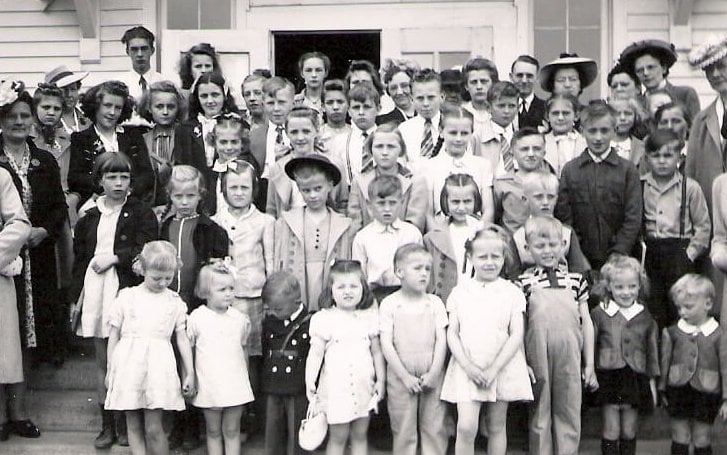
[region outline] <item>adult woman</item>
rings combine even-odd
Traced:
[[[636,112],[636,117],[632,131],[632,135],[642,140],[648,135],[650,130],[649,119],[649,113],[644,104],[644,100],[640,98],[639,94],[641,85],[637,77],[633,74],[627,71],[619,61],[611,70],[607,77],[607,83],[610,89],[609,98],[609,102],[616,100],[627,100]]]
[[[36,426],[26,418],[23,399],[25,390],[22,364],[22,358],[15,287],[8,267],[18,256],[21,249],[30,235],[30,224],[24,211],[18,194],[13,184],[11,176],[4,169],[0,169],[0,220],[2,224],[0,231],[0,327],[4,328],[0,332],[0,441],[7,440],[11,431],[22,435],[40,435]],[[10,421],[6,420],[8,416],[8,395],[10,398]],[[24,432],[25,429],[35,430],[33,434]]]
[[[540,73],[539,81],[542,89],[553,94],[559,94],[568,93],[578,98],[584,90],[594,82],[598,73],[597,63],[591,59],[578,57],[577,54],[562,53],[559,58],[543,66]]]

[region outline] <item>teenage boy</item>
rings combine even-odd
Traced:
[[[348,112],[352,121],[350,134],[344,144],[338,143],[338,148],[330,151],[334,156],[338,156],[340,162],[344,163],[345,170],[344,175],[345,184],[350,186],[354,177],[373,168],[374,164],[371,152],[363,147],[369,135],[376,129],[375,119],[380,108],[380,96],[373,84],[363,81],[352,86],[348,93]]]
[[[534,92],[534,85],[538,78],[539,68],[539,61],[530,55],[521,55],[516,58],[511,67],[510,78],[511,82],[516,86],[519,92],[519,99],[517,123],[517,128],[529,127],[538,128],[542,124],[545,117],[546,105],[545,101],[537,97]]]
[[[247,114],[246,119],[251,126],[251,130],[255,129],[258,127],[266,125],[266,120],[264,107],[263,84],[268,78],[258,74],[251,74],[246,77],[242,83],[241,88],[242,95],[245,103]]]
[[[418,115],[402,123],[399,128],[405,142],[408,161],[412,167],[420,160],[431,158],[435,153],[440,136],[440,109],[443,99],[441,87],[441,80],[439,74],[429,68],[414,74],[411,84],[412,95],[414,106]]]
[[[155,39],[154,34],[143,26],[136,26],[125,31],[120,41],[125,45],[125,51],[132,63],[132,69],[122,76],[122,81],[126,83],[129,89],[130,94],[138,103],[143,94],[149,87],[153,83],[170,79],[152,69],[151,64],[151,58],[155,51],[154,43]]]

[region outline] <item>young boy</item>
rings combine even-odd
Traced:
[[[440,137],[440,109],[443,99],[440,75],[433,70],[425,69],[414,74],[411,83],[412,97],[415,109],[418,115],[401,123],[399,128],[405,142],[408,161],[412,167],[420,160],[432,157]]]
[[[259,127],[263,127],[267,125],[264,106],[263,85],[267,78],[259,74],[251,74],[244,79],[241,85],[241,91],[245,103],[247,114],[246,119],[251,126],[251,130]]]
[[[327,280],[331,265],[337,259],[350,259],[353,234],[351,227],[351,220],[333,211],[327,206],[328,196],[332,189],[341,182],[341,173],[338,167],[322,154],[313,154],[291,159],[285,166],[285,173],[296,183],[306,207],[297,207],[279,214],[275,227],[274,265],[277,270],[290,270],[301,285],[302,300],[310,312],[319,309],[318,301],[324,284]]]
[[[727,335],[717,321],[709,315],[715,296],[715,287],[708,278],[695,274],[686,274],[678,280],[669,292],[680,315],[678,322],[662,331],[660,365],[661,375],[658,387],[664,404],[671,418],[671,432],[672,436],[671,453],[677,455],[689,455],[691,442],[694,446],[694,455],[712,455],[711,440],[712,426],[717,416],[727,421]]]
[[[354,177],[373,168],[373,156],[363,147],[369,135],[376,129],[375,119],[380,108],[380,96],[373,85],[366,81],[353,85],[348,93],[348,112],[352,121],[351,130],[344,143],[338,141],[335,149],[329,151],[343,163],[346,169],[345,176],[345,182],[349,187]]]
[[[517,279],[527,299],[527,329],[525,339],[525,349],[534,384],[533,388],[535,399],[531,415],[529,451],[532,455],[571,454],[578,453],[581,423],[580,418],[582,393],[581,384],[582,374],[587,386],[591,388],[597,385],[594,367],[594,332],[588,309],[588,283],[581,274],[561,269],[557,266],[562,258],[564,243],[561,223],[553,217],[534,216],[525,222],[525,232],[528,248],[536,265],[526,271]]]
[[[678,317],[676,309],[669,304],[668,293],[670,288],[683,274],[695,272],[694,262],[705,253],[709,245],[711,226],[710,218],[705,197],[696,181],[681,175],[678,169],[681,160],[679,136],[670,130],[656,130],[646,139],[646,161],[650,170],[642,179],[644,212],[644,239],[646,243],[646,254],[645,267],[650,283],[649,310],[661,329],[675,323]]]
[[[587,144],[587,149],[563,168],[555,212],[555,216],[563,222],[573,227],[579,238],[584,253],[594,270],[599,270],[613,251],[626,255],[631,254],[641,229],[642,213],[642,202],[638,171],[632,163],[618,156],[609,144],[615,133],[616,119],[612,108],[603,104],[594,104],[586,107],[581,113],[582,130]]]
[[[440,399],[444,363],[446,356],[446,330],[448,319],[444,305],[439,297],[426,293],[432,262],[431,254],[419,244],[406,244],[398,248],[394,256],[394,268],[396,276],[401,280],[401,289],[382,300],[379,312],[379,324],[382,350],[387,362],[387,402],[394,439],[392,452],[398,455],[416,455],[419,431],[421,434],[421,453],[426,454],[445,454],[447,446],[447,434],[445,430],[446,407]]]
[[[522,179],[529,174],[536,172],[549,172],[548,165],[544,162],[545,148],[545,141],[543,136],[536,128],[524,127],[514,133],[510,146],[515,163],[514,169],[501,176],[495,178],[493,187],[495,206],[495,222],[503,227],[512,235],[525,221],[528,215],[527,204],[523,191]]]
[[[401,182],[403,195],[399,214],[399,218],[412,224],[423,232],[425,228],[425,224],[428,207],[428,188],[426,180],[421,174],[414,174],[398,161],[399,157],[396,146],[403,147],[403,140],[395,125],[391,124],[385,124],[378,127],[375,134],[383,137],[375,143],[369,144],[374,161],[374,168],[366,172],[354,177],[349,195],[347,215],[352,219],[353,227],[357,231],[371,222],[372,218],[367,208],[370,202],[368,196],[368,189],[372,181],[379,175],[395,175]]]
[[[540,216],[552,217],[557,198],[559,184],[558,179],[552,172],[534,172],[523,177],[521,181],[523,193],[527,207],[527,217]],[[587,277],[590,272],[591,268],[581,249],[577,235],[570,226],[563,225],[564,259],[569,271],[581,273]],[[516,268],[521,272],[535,264],[527,245],[524,226],[520,226],[513,234],[514,252]]]
[[[264,360],[263,364],[262,391],[266,395],[265,446],[265,454],[272,455],[310,453],[300,448],[298,441],[298,433],[301,421],[305,417],[308,404],[305,391],[305,364],[310,344],[310,339],[308,334],[310,314],[301,300],[301,288],[293,274],[287,271],[280,271],[272,274],[267,280],[262,291],[262,297],[268,309],[268,314],[263,321],[263,333],[262,337]]]
[[[506,81],[499,81],[491,86],[487,95],[487,99],[490,106],[491,118],[484,126],[480,139],[481,140],[480,149],[476,153],[488,159],[494,172],[496,178],[514,170],[514,158],[510,146],[514,131],[513,122],[518,112],[518,102],[519,92],[515,85]]]
[[[273,77],[263,82],[263,108],[268,123],[261,128],[252,129],[250,135],[250,150],[262,172],[261,176],[266,182],[271,168],[278,158],[290,150],[290,142],[285,132],[285,121],[289,112],[293,108],[295,91],[293,84],[284,78],[278,77]],[[260,193],[265,194],[267,186],[263,184]],[[256,200],[256,206],[265,207],[265,203],[260,206]]]
[[[369,199],[368,208],[373,218],[372,222],[359,231],[354,237],[352,249],[352,258],[360,262],[370,287],[379,302],[387,295],[397,290],[401,283],[398,277],[394,272],[393,261],[395,252],[399,246],[410,243],[422,244],[422,235],[416,227],[399,219],[403,191],[401,183],[397,176],[389,175],[380,175],[374,179],[368,187],[368,193]]]

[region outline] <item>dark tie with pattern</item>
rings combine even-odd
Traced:
[[[432,119],[426,119],[424,126],[424,131],[420,149],[422,157],[427,158],[431,157],[433,154],[434,146],[432,132]]]
[[[369,148],[365,146],[368,135],[367,131],[363,131],[362,136],[364,145],[362,148],[362,161],[361,174],[365,173],[372,169],[373,169],[374,163],[372,154]]]
[[[148,88],[147,83],[144,77],[145,76],[141,76],[139,80],[139,85],[142,91],[142,92],[146,92]]]

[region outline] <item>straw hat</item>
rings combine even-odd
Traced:
[[[704,70],[706,68],[727,56],[727,34],[723,35],[710,35],[705,43],[692,49],[688,57],[689,63],[693,66]]]
[[[49,72],[45,74],[44,82],[47,84],[55,84],[57,87],[62,88],[70,85],[74,83],[79,82],[88,76],[89,72],[84,72],[74,73],[68,69],[64,64],[53,69]]]
[[[650,55],[659,60],[662,66],[669,68],[675,63],[678,57],[673,44],[661,40],[653,39],[649,39],[632,43],[623,50],[619,58],[621,65],[632,73],[635,71],[635,61],[640,57],[644,55]]]
[[[567,68],[575,68],[579,74],[581,85],[581,89],[584,89],[593,83],[597,77],[598,71],[596,62],[592,59],[579,57],[575,54],[563,54],[557,59],[543,66],[540,72],[539,81],[541,88],[548,92],[553,92],[555,74],[558,69]]]

